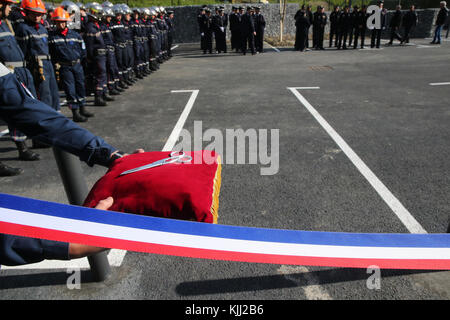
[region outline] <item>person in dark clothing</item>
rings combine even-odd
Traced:
[[[348,6],[344,6],[344,11],[340,14],[338,22],[338,44],[337,48],[338,50],[343,49],[347,49],[347,39],[349,30],[352,22]]]
[[[329,18],[330,22],[329,44],[329,48],[333,46],[333,38],[335,38],[335,47],[337,47],[338,27],[338,21],[340,13],[340,8],[339,6],[335,6],[333,12],[331,13]]]
[[[223,52],[225,53],[227,52],[226,39],[226,30],[228,23],[227,15],[226,17],[224,14],[224,9],[220,8],[218,10],[218,14],[213,16],[212,20],[214,33],[215,35],[216,47],[216,51],[219,53]]]
[[[369,15],[367,13],[367,6],[363,5],[356,18],[355,35],[353,48],[356,49],[358,45],[358,38],[361,37],[361,39],[360,48],[363,49],[364,47],[365,36],[367,25],[367,20]]]
[[[431,43],[432,44],[440,44],[441,42],[441,31],[443,26],[446,22],[448,15],[448,10],[446,6],[446,1],[441,1],[440,4],[440,10],[436,19],[435,26],[436,24],[434,35],[434,37]]]
[[[264,17],[261,13],[260,11],[260,7],[255,7],[255,15],[254,13],[255,21],[255,32],[256,30],[255,43],[256,51],[259,53],[263,53],[264,32],[266,24],[265,18]]]
[[[211,55],[212,53],[212,47],[213,27],[213,23],[211,14],[211,10],[209,8],[205,8],[205,13],[201,18],[200,28],[201,36],[201,43],[202,41],[201,47],[203,51],[204,55],[208,51]]]
[[[327,23],[327,17],[324,11],[324,7],[318,6],[317,10],[314,14],[313,23],[313,41],[314,49],[319,50],[324,50],[323,44],[325,27]]]
[[[357,22],[357,17],[359,12],[359,8],[356,4],[353,8],[352,12],[350,13],[351,19],[351,24],[348,32],[349,34],[349,38],[348,47],[351,47],[352,45],[354,36],[356,32]]]
[[[396,10],[393,15],[390,22],[390,40],[387,45],[391,45],[393,44],[394,36],[399,42],[400,40],[400,44],[403,44],[403,40],[399,33],[399,31],[402,21],[402,17],[401,6],[397,4],[396,9]]]
[[[405,43],[409,43],[409,36],[412,29],[416,26],[418,22],[418,18],[417,14],[415,10],[415,6],[411,4],[409,11],[403,16],[402,25],[404,28],[404,34],[403,39]]]
[[[240,26],[240,32],[242,37],[241,46],[241,50],[244,56],[245,54],[246,56],[247,48],[247,44],[253,56],[255,53],[256,55],[254,43],[254,38],[256,34],[254,23],[254,21],[250,12],[252,7],[248,7],[247,9],[247,13],[242,16],[242,18]]]
[[[306,12],[300,10],[296,15],[296,21],[295,23],[296,29],[295,50],[303,52],[305,50],[306,46],[307,36],[308,30],[310,26],[309,20],[306,16]]]
[[[229,14],[229,25],[231,36],[230,40],[231,44],[231,50],[235,50],[238,51],[239,47],[240,47],[238,39],[239,19],[239,14],[237,10],[237,7],[233,6],[232,9],[232,13]]]
[[[55,26],[55,31],[50,31],[49,38],[49,47],[53,63],[60,66],[59,71],[63,89],[65,93],[68,106],[71,110],[73,115],[73,121],[78,122],[85,122],[94,115],[87,111],[85,106],[86,102],[85,80],[83,68],[81,62],[86,56],[86,52],[83,41],[79,33],[68,28],[67,24],[70,20],[68,13],[62,7],[58,7],[54,11],[51,18]]]
[[[33,77],[29,70],[26,68],[25,57],[14,36],[14,32],[12,24],[8,19],[11,11],[11,4],[15,4],[15,0],[0,0],[0,61],[13,71],[20,81],[29,86],[33,94],[36,94],[34,84]],[[34,161],[40,159],[40,155],[29,149],[26,143],[27,136],[12,126],[8,126],[9,134],[12,140],[15,144],[19,153],[19,160]],[[0,164],[0,176],[13,176],[21,173],[22,169],[13,168],[3,164]]]

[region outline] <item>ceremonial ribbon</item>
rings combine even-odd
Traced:
[[[261,263],[340,267],[366,268],[372,266],[387,269],[413,269],[450,270],[450,234],[408,234],[370,233],[355,233],[289,230],[220,225],[145,216],[86,208],[9,195],[0,193],[0,233],[125,250],[186,257]]]

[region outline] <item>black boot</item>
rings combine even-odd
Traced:
[[[119,87],[124,90],[127,89],[128,89],[128,85],[123,81],[120,81],[119,83]]]
[[[14,168],[6,165],[0,162],[0,176],[2,177],[11,176],[15,176],[20,174],[23,173],[23,169],[19,168]]]
[[[99,106],[107,106],[107,103],[103,100],[102,96],[98,95],[95,98],[95,100],[94,105]]]
[[[110,91],[109,89],[109,94],[112,95],[120,95],[120,92],[115,89],[111,89]]]
[[[82,115],[80,114],[78,109],[72,109],[73,119],[74,122],[86,122],[88,119]]]
[[[114,98],[110,96],[105,93],[103,95],[103,100],[108,101],[115,101],[115,100]]]
[[[28,149],[27,145],[26,145],[25,141],[15,141],[19,154],[19,158],[20,160],[29,161],[33,161],[40,160],[40,155]]]
[[[94,114],[90,112],[88,112],[85,106],[81,106],[79,110],[80,110],[80,114],[85,117],[87,118],[92,117],[94,117]]]

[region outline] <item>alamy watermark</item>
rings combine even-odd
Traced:
[[[372,265],[368,267],[366,272],[367,274],[371,274],[368,278],[366,282],[366,287],[370,290],[380,290],[381,288],[381,272],[379,267],[375,265]]]
[[[219,154],[224,164],[261,164],[260,175],[275,175],[279,170],[279,129],[270,129],[270,136],[268,129],[225,129],[225,132],[214,128],[209,128],[203,132],[203,125],[202,121],[194,121],[194,128],[193,137],[188,130],[184,129],[181,132],[177,144],[173,147],[173,151],[209,150]],[[200,164],[202,163],[211,164],[216,160],[205,153],[202,158],[196,157],[194,153],[193,164]],[[208,144],[204,145],[205,141]]]

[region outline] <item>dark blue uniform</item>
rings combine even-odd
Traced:
[[[10,68],[14,70],[14,74],[18,77],[18,79],[28,87],[34,96],[36,95],[33,79],[29,70],[25,68],[25,58],[10,28],[5,20],[0,20],[0,62],[1,62]],[[8,127],[11,138],[14,141],[25,141],[27,136],[12,126]]]
[[[36,24],[26,21],[27,22],[18,24],[16,30],[16,39],[24,54],[27,67],[32,73],[37,93],[39,100],[52,107],[56,110],[60,110],[60,105],[57,81],[49,53],[48,42],[48,32],[42,24]]]
[[[106,94],[107,88],[107,82],[106,59],[107,48],[104,41],[99,24],[91,21],[89,21],[85,26],[85,32],[84,36],[87,52],[87,58],[89,74],[87,75],[89,78],[89,82],[94,84],[96,97],[102,97]]]
[[[0,119],[18,128],[29,136],[55,146],[76,155],[90,166],[97,164],[109,167],[111,160],[110,155],[116,150],[102,139],[95,136],[90,132],[80,127],[60,113],[32,97],[9,70],[0,64],[0,112]],[[16,236],[0,234],[0,264],[7,265],[18,265],[37,262],[47,259],[69,260],[68,243]]]
[[[134,70],[138,78],[142,78],[144,66],[144,53],[143,40],[144,36],[143,29],[141,26],[141,21],[138,19],[131,19],[129,25],[131,29],[132,33],[133,42],[134,56]]]
[[[49,37],[49,47],[53,62],[60,65],[59,72],[63,88],[65,93],[68,106],[71,110],[78,109],[86,104],[85,80],[84,71],[81,62],[86,56],[85,44],[79,33],[73,30],[67,28],[63,31],[59,31],[55,30],[50,32]]]
[[[158,36],[158,32],[156,24],[156,20],[149,19],[148,22],[149,33],[150,45],[150,67],[152,71],[156,71],[159,67],[159,48],[160,46]]]
[[[124,20],[123,18],[122,23],[124,26],[124,31],[126,42],[126,60],[127,76],[127,80],[131,80],[132,78],[133,70],[135,63],[134,51],[133,44],[133,33],[130,21]]]
[[[119,78],[119,70],[115,53],[116,49],[115,48],[115,43],[113,34],[111,30],[111,25],[105,22],[100,24],[102,34],[105,44],[107,48],[107,55],[106,53],[107,60],[106,64],[107,74],[107,85],[110,93],[116,91],[115,89],[118,87],[120,79]]]
[[[127,64],[127,42],[125,30],[123,23],[114,18],[110,28],[114,39],[115,51],[116,60],[118,68],[118,72],[120,81],[123,82],[128,78],[127,73],[128,75]]]

